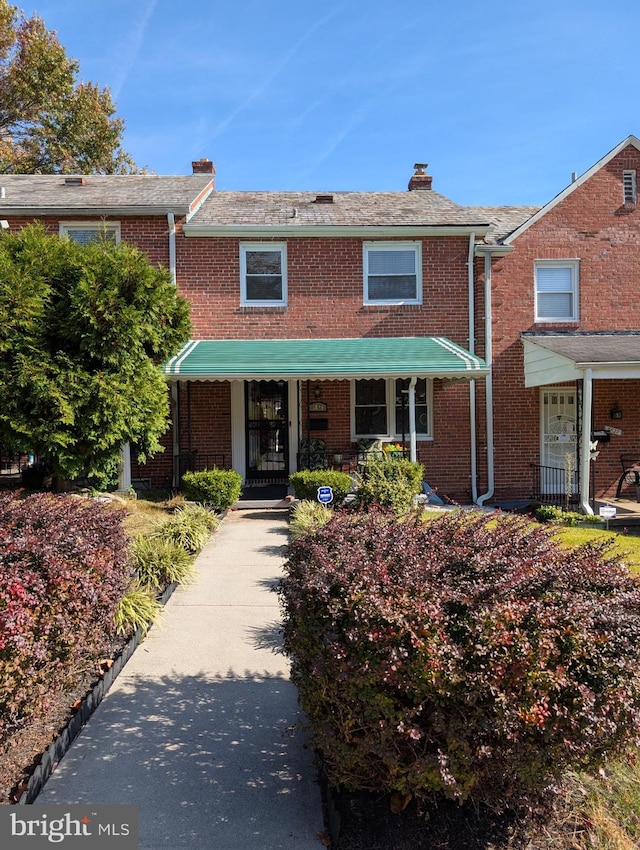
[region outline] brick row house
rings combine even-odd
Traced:
[[[128,239],[172,270],[178,289],[192,304],[193,339],[165,367],[173,423],[165,439],[166,450],[143,467],[128,461],[124,475],[162,487],[178,487],[184,470],[218,465],[238,470],[246,484],[283,481],[298,468],[317,464],[350,470],[363,448],[401,443],[407,455],[423,462],[429,484],[456,501],[503,505],[565,494],[568,475],[575,502],[588,512],[592,496],[614,495],[620,478],[620,456],[640,456],[640,220],[636,205],[636,177],[640,164],[640,140],[630,136],[543,207],[462,207],[435,191],[423,164],[417,166],[405,192],[218,192],[212,162],[197,160],[188,176],[3,176],[0,217],[11,229],[38,217],[53,231],[83,240],[107,225],[117,239]]]

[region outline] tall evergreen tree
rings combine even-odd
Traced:
[[[159,437],[166,431],[169,411],[167,387],[159,365],[179,350],[190,334],[189,304],[177,293],[167,269],[152,266],[144,253],[129,245],[104,239],[85,245],[47,234],[42,226],[35,223],[18,232],[2,234],[0,244],[0,446],[11,451],[30,451],[49,462],[56,477],[70,479],[83,475],[102,485],[115,481],[121,445],[126,441],[136,445],[142,458],[160,449]]]

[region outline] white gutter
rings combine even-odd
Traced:
[[[487,466],[487,491],[477,498],[477,503],[482,506],[486,500],[492,497],[495,491],[494,456],[494,428],[493,405],[492,360],[492,302],[491,279],[491,252],[486,252],[484,259],[484,275],[485,279],[484,290],[485,322],[485,361],[489,371],[485,379],[486,397],[486,414]]]
[[[169,230],[169,268],[174,286],[177,285],[176,260],[176,238],[175,217],[174,212],[170,211],[167,214],[167,218]]]
[[[475,232],[472,231],[469,236],[469,245],[467,265],[468,269],[468,300],[469,322],[469,349],[470,354],[475,354],[475,325],[474,276],[474,260]],[[476,428],[476,387],[475,380],[471,380],[469,385],[470,393],[470,453],[472,502],[477,502],[477,467]]]
[[[590,469],[591,459],[591,447],[592,419],[591,415],[593,395],[593,373],[591,369],[586,369],[583,376],[582,423],[580,470],[580,501],[583,512],[588,515],[593,515],[593,510],[589,502]]]
[[[417,445],[416,424],[415,391],[417,380],[416,376],[410,379],[408,396],[409,404],[409,420],[410,442],[410,459],[413,463],[417,461]]]

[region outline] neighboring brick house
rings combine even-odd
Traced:
[[[165,368],[171,392],[173,425],[166,439],[166,451],[142,468],[133,463],[133,478],[148,478],[157,486],[176,486],[184,470],[217,464],[238,469],[246,483],[283,480],[310,461],[348,468],[363,441],[403,442],[409,454],[424,463],[428,483],[459,502],[505,503],[564,490],[563,468],[567,452],[576,456],[574,488],[587,510],[591,432],[611,428],[594,465],[596,494],[615,492],[621,452],[633,454],[640,443],[640,295],[638,288],[640,249],[635,177],[640,163],[640,142],[631,136],[544,207],[462,207],[434,191],[424,166],[418,166],[406,192],[231,192],[214,190],[212,162],[199,160],[191,177],[86,177],[82,186],[68,184],[64,177],[6,176],[0,214],[13,228],[34,217],[46,218],[52,230],[106,223],[174,270],[179,291],[192,302],[193,339]]]
[[[631,135],[517,228],[478,248],[478,254],[491,258],[476,268],[479,283],[490,274],[492,343],[491,364],[492,371],[495,495],[500,499],[564,492],[564,473],[555,474],[550,468],[564,466],[567,453],[575,458],[574,492],[578,503],[588,511],[590,486],[596,497],[614,497],[621,472],[621,455],[640,459],[640,211],[637,206],[637,176],[640,172],[640,141]],[[591,463],[590,455],[596,441],[597,458]],[[627,488],[626,495],[635,498],[635,490]]]

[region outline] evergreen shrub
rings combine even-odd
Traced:
[[[546,528],[517,515],[453,511],[424,523],[416,513],[400,521],[390,512],[372,508],[367,513],[336,512],[328,523],[292,542],[280,591],[284,622],[284,646],[292,662],[292,675],[332,785],[352,790],[425,796],[435,793],[461,801],[470,799],[499,806],[535,795],[568,769],[591,769],[638,737],[640,718],[640,587],[606,545],[561,549]]]
[[[414,496],[421,494],[424,475],[424,469],[422,465],[404,458],[385,457],[381,458],[374,457],[367,460],[360,473],[357,494],[358,504],[368,507],[375,504],[392,509],[396,514],[401,515],[412,509]]]
[[[198,472],[186,472],[182,479],[182,487],[184,495],[188,499],[208,506],[221,511],[227,510],[239,499],[242,491],[242,476],[234,470],[224,470],[215,468]]]
[[[318,488],[326,486],[331,487],[333,492],[333,505],[340,504],[353,489],[353,480],[348,473],[330,469],[321,469],[319,470],[301,470],[291,475],[289,480],[294,489],[295,496],[299,499],[317,502]]]

